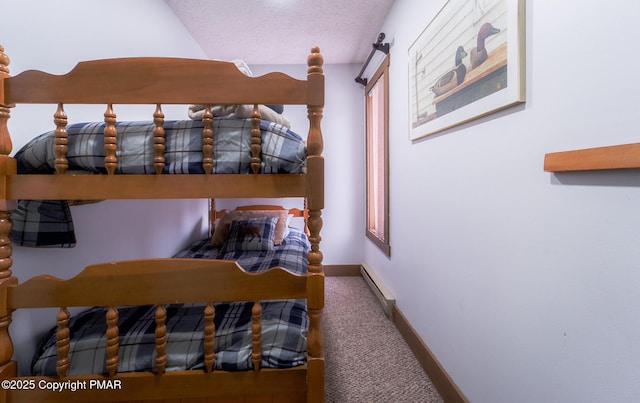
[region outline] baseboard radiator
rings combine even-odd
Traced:
[[[372,269],[365,264],[361,265],[361,274],[362,276],[374,295],[379,301],[386,315],[389,319],[393,319],[393,308],[395,304],[395,299]]]

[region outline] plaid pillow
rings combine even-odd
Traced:
[[[223,246],[229,235],[230,223],[235,220],[244,220],[252,218],[265,217],[277,217],[278,219],[276,226],[274,245],[280,245],[283,239],[288,233],[288,226],[290,222],[290,216],[287,210],[233,210],[231,211],[226,211],[220,219],[216,226],[212,239],[212,246],[217,248]]]
[[[261,217],[257,218],[252,218],[244,220],[233,220],[230,225],[229,236],[223,247],[224,252],[236,251],[259,250],[274,250],[274,245],[275,231],[278,217]]]

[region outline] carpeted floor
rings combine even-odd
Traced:
[[[423,402],[442,402],[442,399],[405,342],[393,324],[385,315],[377,301],[361,277],[325,277],[325,306],[323,320],[326,366],[326,402],[346,403],[355,402],[380,403]]]

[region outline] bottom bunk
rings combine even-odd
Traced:
[[[211,238],[194,243],[173,258],[114,262],[90,266],[69,281],[43,275],[7,289],[5,309],[59,307],[56,324],[42,341],[32,362],[32,377],[16,377],[15,363],[11,361],[0,369],[2,401],[290,401],[324,401],[324,365],[319,321],[323,299],[323,273],[307,273],[309,242],[303,230],[286,226],[277,228],[278,217],[248,217],[245,211],[241,219],[222,220]],[[67,307],[90,307],[71,317]]]

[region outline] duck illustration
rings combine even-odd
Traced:
[[[463,82],[467,71],[466,67],[461,60],[468,55],[462,46],[458,46],[455,56],[455,68],[442,75],[431,89],[437,97],[451,90]]]
[[[470,55],[471,69],[476,68],[486,60],[488,56],[487,51],[485,47],[485,41],[489,36],[494,35],[500,32],[500,29],[495,28],[489,23],[484,23],[481,27],[478,33],[477,40],[477,47],[472,49],[471,50]]]

